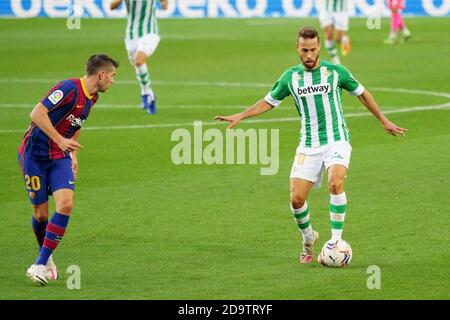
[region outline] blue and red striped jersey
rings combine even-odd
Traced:
[[[68,79],[62,81],[52,88],[40,102],[49,110],[48,115],[52,124],[59,133],[64,137],[69,139],[73,137],[76,131],[80,129],[83,123],[87,118],[93,106],[96,102],[98,98],[98,94],[90,95],[87,91],[83,79]],[[64,158],[69,156],[69,152],[63,152],[54,141],[49,138],[36,124],[32,122],[26,132],[19,148],[19,153],[27,156],[35,160],[44,160]]]

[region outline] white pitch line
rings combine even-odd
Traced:
[[[200,120],[193,120],[192,122],[186,123],[170,123],[164,124],[142,125],[105,126],[87,127],[82,129],[87,131],[110,130],[122,130],[143,129],[166,128],[177,128],[193,126],[194,121],[202,121]],[[397,113],[402,113],[432,110],[438,110],[450,108],[450,102],[439,105],[431,106],[422,106],[407,108],[393,110],[389,110],[385,112],[390,114]],[[291,122],[299,122],[299,117],[287,117],[285,118],[259,119],[246,120],[241,124],[264,123]],[[372,116],[368,111],[363,113],[346,113],[345,118]],[[11,130],[0,130],[0,133],[24,133],[26,129],[13,129]],[[206,122],[202,122],[202,125],[217,125],[221,124],[224,126],[227,124],[217,121],[210,121]]]
[[[218,111],[223,110],[242,110],[247,109],[249,105],[186,105],[164,105],[160,107],[160,110],[167,110],[165,109],[174,110],[186,109],[189,110],[193,109],[214,110]],[[142,110],[142,107],[138,105],[106,104],[96,104],[94,108],[96,110],[109,110],[113,109],[120,110]],[[0,104],[0,109],[27,109],[31,110],[35,106],[31,104],[19,104],[8,103],[4,104]],[[353,110],[364,110],[364,107],[360,105],[347,105],[344,107],[344,111]],[[385,114],[389,110],[398,108],[398,106],[387,106],[383,105],[382,109]],[[413,106],[407,108],[415,108],[430,107],[432,106]],[[293,110],[283,107],[278,110],[285,111],[291,111]]]
[[[160,109],[218,109],[216,110],[225,109],[242,109],[249,107],[246,105],[234,105],[236,106],[228,105],[163,105]],[[106,109],[104,110],[113,109],[143,109],[138,104],[134,105],[110,104],[96,104],[93,109]],[[9,108],[30,109],[30,110],[35,106],[32,104],[20,104],[6,103],[4,104],[0,104],[0,108]]]
[[[159,109],[163,110],[168,109],[177,109],[175,110],[184,109],[209,109],[213,110],[234,109],[240,110],[247,109],[250,105],[164,105]],[[106,104],[96,104],[93,109],[100,109],[104,110],[117,109],[139,110],[143,108],[138,105]],[[31,109],[35,106],[31,104],[19,104],[9,103],[1,104],[0,102],[0,109],[2,108],[9,109],[7,108],[16,109]],[[346,105],[343,110],[356,110],[363,109],[362,105]],[[384,106],[383,104],[382,109],[394,109],[399,106]],[[279,110],[288,111],[292,110],[286,108],[282,108]]]
[[[238,87],[261,88],[266,88],[269,90],[273,85],[273,83],[262,83],[240,82],[212,81],[152,81],[152,84],[166,86],[200,86],[223,87]],[[450,93],[444,92],[438,92],[426,90],[406,89],[401,88],[379,87],[368,87],[368,90],[376,91],[393,92],[426,95],[449,98],[450,100]],[[43,79],[21,78],[0,78],[0,83],[41,83],[56,84],[61,80],[53,79]],[[137,85],[137,80],[119,80],[115,82],[118,85]]]
[[[255,83],[241,82],[205,81],[160,81],[156,80],[151,83],[156,85],[177,86],[201,86],[224,87],[248,87],[252,88],[257,87],[262,87],[270,89],[273,84],[265,83]],[[52,79],[33,79],[11,78],[13,79],[5,78],[0,78],[0,83],[20,83],[24,84],[29,83],[37,83],[56,84],[62,80]],[[137,80],[117,80],[114,85],[138,85]]]
[[[389,92],[393,92],[406,93],[422,95],[428,95],[433,96],[444,97],[450,99],[450,93],[438,92],[423,90],[410,89],[396,88],[376,87],[374,87],[369,89],[374,91]]]

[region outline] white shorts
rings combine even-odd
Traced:
[[[290,178],[299,178],[313,182],[313,187],[318,188],[321,186],[323,174],[324,170],[329,168],[332,165],[343,165],[348,169],[349,167],[352,148],[348,142],[344,141],[339,141],[324,146],[312,148],[298,147],[291,171]]]
[[[132,39],[125,39],[125,43],[129,58],[131,63],[134,64],[135,56],[136,56],[136,52],[140,51],[144,53],[148,56],[152,55],[155,51],[160,41],[160,36],[156,34],[147,34],[140,38],[131,40]]]
[[[337,30],[348,31],[349,23],[349,17],[347,12],[328,12],[324,10],[319,14],[319,19],[321,27],[324,28],[328,26],[333,25]]]

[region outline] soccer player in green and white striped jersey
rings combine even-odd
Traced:
[[[130,62],[134,66],[137,78],[141,88],[142,107],[150,114],[156,113],[156,98],[154,93],[151,88],[151,82],[147,64],[148,57],[154,53],[159,43],[160,39],[158,25],[156,17],[156,4],[157,0],[111,0],[110,9],[114,11],[124,1],[127,9],[127,14],[128,18],[127,22],[125,42]],[[168,0],[160,0],[162,9],[167,9],[168,4]]]
[[[319,11],[319,18],[320,24],[324,31],[325,35],[325,46],[331,58],[331,61],[336,64],[341,64],[337,48],[337,44],[341,46],[341,52],[343,56],[347,56],[350,52],[350,39],[347,34],[349,26],[349,18],[348,13],[347,0],[322,0]],[[334,36],[336,28],[336,38]]]
[[[309,263],[314,259],[312,250],[318,239],[318,233],[313,231],[310,220],[310,209],[306,200],[311,188],[320,186],[323,172],[327,170],[330,199],[329,209],[332,241],[337,241],[341,239],[347,204],[346,194],[344,190],[344,181],[349,166],[351,151],[349,131],[344,116],[342,104],[342,89],[359,98],[362,104],[380,121],[386,132],[392,135],[404,135],[407,130],[396,125],[385,117],[370,93],[361,85],[345,67],[319,60],[320,42],[317,30],[307,27],[300,30],[297,36],[297,50],[302,64],[287,69],[264,98],[248,109],[240,113],[229,116],[218,116],[214,119],[231,122],[227,128],[233,128],[244,119],[261,114],[278,106],[285,97],[292,96],[296,108],[301,118],[300,142],[297,149],[290,177],[291,201],[291,211],[303,236],[303,245],[300,256],[300,263]]]

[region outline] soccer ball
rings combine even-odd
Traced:
[[[352,250],[349,244],[344,240],[340,239],[340,240],[331,241],[331,240],[325,243],[318,257],[318,262],[324,266],[331,267],[345,267],[349,265],[352,259]]]

